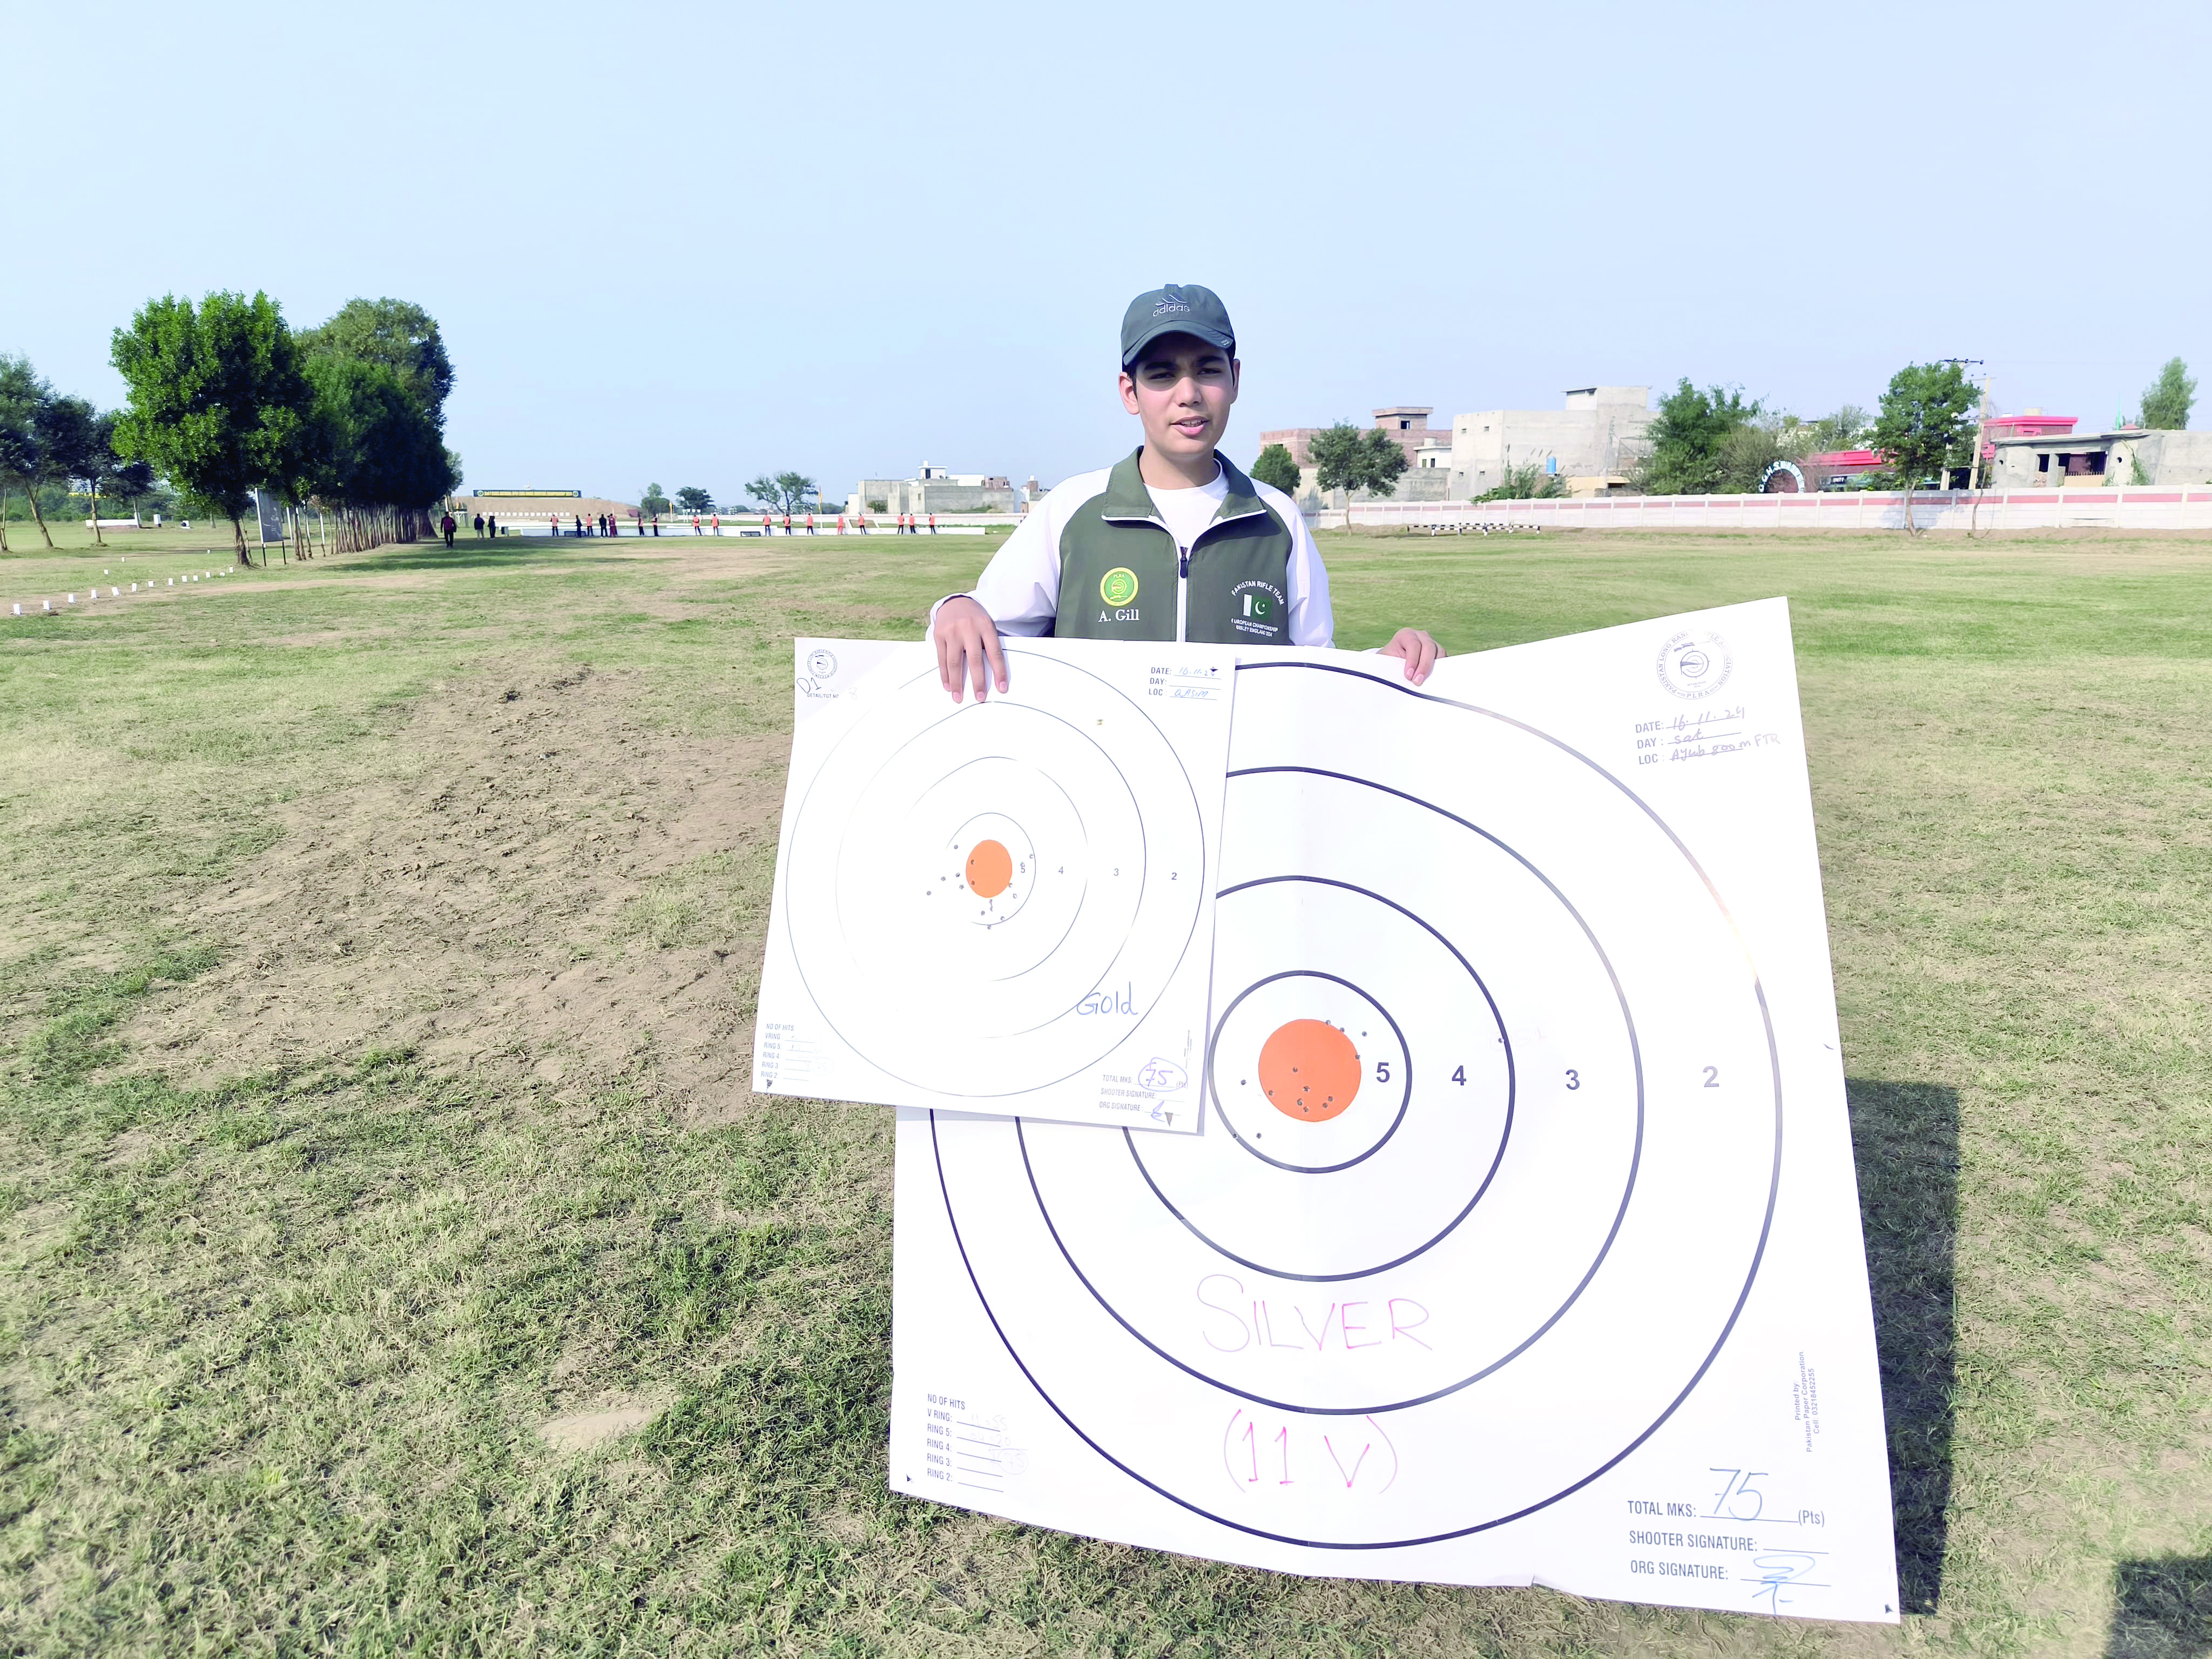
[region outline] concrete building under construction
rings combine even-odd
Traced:
[[[1455,416],[1450,436],[1450,499],[1468,500],[1503,483],[1507,469],[1535,469],[1566,477],[1571,495],[1595,495],[1625,488],[1635,462],[1643,454],[1644,434],[1656,416],[1649,406],[1649,387],[1593,386],[1565,391],[1562,408],[1553,410],[1490,410]]]
[[[1429,425],[1433,406],[1395,405],[1373,410],[1374,425],[1405,451],[1409,464],[1389,496],[1376,498],[1364,491],[1351,492],[1351,501],[1386,499],[1405,501],[1468,501],[1503,483],[1508,466],[1562,475],[1571,495],[1595,495],[1625,488],[1655,415],[1650,408],[1648,386],[1593,386],[1569,389],[1559,410],[1494,410],[1456,416],[1447,431]],[[1309,510],[1346,504],[1346,491],[1333,491],[1323,500],[1310,451],[1310,440],[1323,428],[1310,427],[1262,431],[1260,444],[1283,443],[1300,467],[1299,504]]]

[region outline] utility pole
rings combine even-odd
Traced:
[[[1989,416],[1989,391],[1990,375],[1985,372],[1983,377],[1982,398],[1970,485],[1971,489],[1978,493],[1983,484],[1982,471]]]
[[[1978,491],[1981,486],[1982,454],[1989,416],[1988,407],[1989,377],[1984,360],[1954,357],[1937,361],[1966,368],[1970,367],[1984,368],[1981,407],[1974,442],[1969,483],[1971,489]]]

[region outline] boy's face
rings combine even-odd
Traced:
[[[1126,409],[1140,418],[1146,447],[1178,460],[1198,460],[1212,453],[1224,435],[1229,411],[1237,395],[1240,363],[1219,348],[1189,335],[1170,334],[1150,343],[1133,366],[1121,374],[1119,382]]]

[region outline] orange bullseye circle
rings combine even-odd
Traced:
[[[1012,876],[1012,860],[1007,849],[995,840],[981,841],[969,853],[965,866],[965,878],[972,891],[981,898],[994,898],[1006,890]]]
[[[1341,1115],[1352,1103],[1360,1084],[1360,1060],[1352,1042],[1345,1032],[1322,1020],[1297,1019],[1279,1027],[1264,1042],[1257,1066],[1260,1080],[1268,1101],[1286,1116],[1303,1121],[1322,1122]]]

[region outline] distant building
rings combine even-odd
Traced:
[[[2212,482],[2212,432],[2166,431],[2125,426],[2102,431],[2080,433],[2076,416],[2046,415],[2038,408],[2020,414],[1991,417],[1982,428],[1983,486],[1998,491],[2075,485],[2183,484]],[[1807,489],[1859,488],[1865,475],[1886,465],[1886,458],[1871,448],[1812,454],[1801,464]],[[1960,465],[1948,469],[1944,483],[1951,489],[1968,488],[1971,470]]]
[[[555,520],[569,528],[579,517],[590,525],[604,513],[627,525],[637,516],[637,504],[587,496],[577,489],[533,488],[483,489],[448,497],[448,509],[466,525],[478,514],[495,516],[502,526],[511,526],[520,532]]]
[[[1006,476],[955,474],[941,467],[924,465],[912,479],[862,478],[847,501],[846,513],[850,517],[864,512],[871,516],[942,514],[1018,513],[1023,500]]]
[[[1653,418],[1646,386],[1588,386],[1567,390],[1559,410],[1491,410],[1455,416],[1449,432],[1430,428],[1432,406],[1396,405],[1373,410],[1374,425],[1405,451],[1409,464],[1389,500],[1418,501],[1466,501],[1500,485],[1508,465],[1564,476],[1574,495],[1594,495],[1625,487]],[[1310,442],[1322,428],[1266,430],[1260,434],[1261,446],[1282,443],[1300,467],[1299,506],[1310,511],[1345,504],[1344,491],[1322,499]],[[1353,491],[1350,500],[1365,501],[1370,495]]]
[[[1881,454],[1871,448],[1817,453],[1805,458],[1799,465],[1806,489],[1814,491],[1855,488],[1859,479],[1885,465]],[[1770,493],[1788,493],[1788,488],[1770,478]]]
[[[1429,428],[1428,421],[1434,406],[1395,405],[1372,410],[1374,429],[1382,431],[1407,453],[1407,471],[1401,475],[1395,492],[1385,500],[1439,501],[1449,498],[1449,441]],[[1311,439],[1326,428],[1312,427],[1263,431],[1260,435],[1261,447],[1283,444],[1301,471],[1296,497],[1300,506],[1312,511],[1323,505],[1310,448]],[[1374,499],[1368,491],[1358,491],[1351,498],[1360,501]]]
[[[2087,433],[2076,432],[2075,420],[2045,421],[2043,428],[2031,433],[2015,426],[1999,435],[1996,420],[1984,446],[1984,487],[2002,490],[2088,484],[2173,484],[2212,483],[2212,431],[2156,430],[2131,426]]]
[[[1593,386],[1565,391],[1560,410],[1488,410],[1455,416],[1451,434],[1449,499],[1468,499],[1500,485],[1509,467],[1521,469],[1534,465],[1544,472],[1565,476],[1571,495],[1595,495],[1624,487],[1642,450],[1644,433],[1656,417],[1649,407],[1649,387]]]
[[[2070,433],[2077,423],[2076,416],[2047,416],[2039,408],[2030,408],[2019,415],[1992,416],[1984,427],[1985,459],[1993,459],[1988,443],[2000,438],[2031,438]]]

